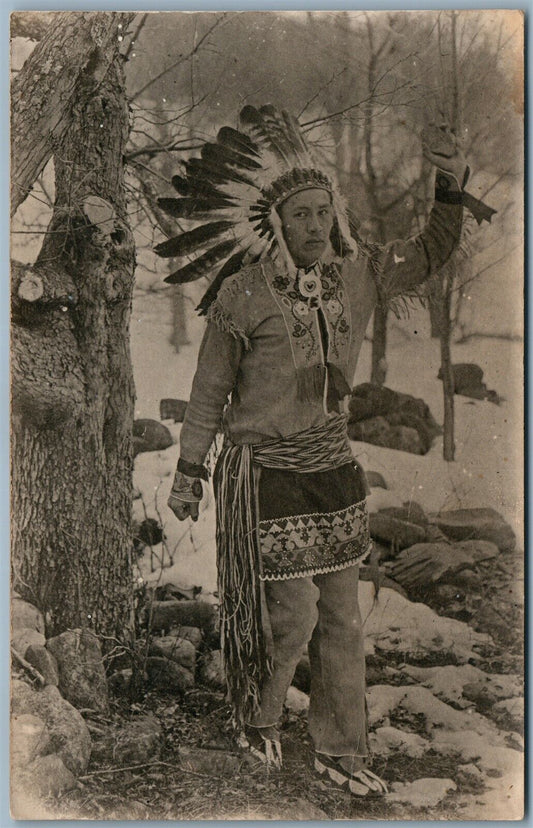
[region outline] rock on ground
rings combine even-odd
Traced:
[[[155,656],[162,656],[183,666],[192,671],[195,669],[196,657],[196,650],[194,644],[187,640],[168,635],[167,636],[155,637],[152,639],[149,650],[149,654]]]
[[[152,686],[164,690],[182,693],[194,686],[194,676],[191,671],[179,664],[164,657],[151,656],[146,659],[146,671],[148,680]]]
[[[47,641],[46,647],[56,658],[59,671],[59,688],[62,695],[78,709],[87,709],[97,712],[106,712],[108,708],[108,689],[99,640],[93,632],[87,629],[76,629],[66,631]]]
[[[57,661],[50,651],[46,649],[46,647],[41,645],[31,644],[26,651],[25,658],[42,676],[46,685],[53,685],[57,686],[59,683],[59,678]]]
[[[33,645],[38,646],[44,646],[46,641],[45,636],[41,633],[31,628],[21,628],[14,630],[11,640],[11,645],[19,655],[25,658],[28,648]]]
[[[200,665],[199,674],[201,681],[208,685],[221,689],[226,687],[226,682],[222,654],[221,650],[213,650],[205,653],[202,657]]]
[[[397,803],[409,805],[415,808],[421,808],[434,807],[440,803],[446,796],[450,792],[456,790],[456,785],[453,780],[444,778],[422,778],[406,784],[397,783],[393,786],[394,790],[385,796],[386,800],[392,803]]]
[[[20,768],[26,766],[38,756],[47,754],[51,747],[49,731],[43,719],[31,714],[11,715],[10,726],[10,756],[12,768]]]
[[[133,427],[133,444],[134,456],[142,452],[157,451],[163,451],[173,444],[172,436],[168,428],[164,425],[156,420],[145,418],[134,420]]]
[[[510,526],[497,511],[491,508],[472,508],[470,509],[460,509],[441,512],[432,518],[436,524],[451,540],[460,541],[472,539],[489,541],[497,545],[501,552],[512,552],[516,545],[516,535]]]
[[[40,633],[44,634],[45,630],[44,618],[42,614],[36,607],[20,598],[16,596],[11,602],[11,624],[12,630],[17,630],[25,628],[33,629]]]
[[[40,819],[41,815],[37,799],[52,796],[57,796],[77,786],[76,778],[67,768],[59,756],[54,754],[38,757],[25,768],[13,774],[11,784],[11,805],[13,814],[16,819]]]
[[[50,685],[39,691],[34,690],[23,681],[16,680],[12,681],[12,715],[31,714],[44,721],[49,731],[51,749],[60,756],[67,768],[76,775],[83,774],[87,768],[91,749],[91,738],[85,722],[77,709],[61,696],[57,687]]]
[[[140,716],[113,728],[100,739],[94,739],[92,758],[100,762],[118,766],[122,765],[146,763],[155,758],[159,758],[162,742],[162,731],[160,723],[155,716],[149,714]]]

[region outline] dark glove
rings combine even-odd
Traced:
[[[199,503],[203,496],[203,492],[201,480],[197,478],[192,478],[185,475],[181,471],[176,471],[171,491],[167,503],[171,510],[179,520],[184,520],[188,517],[191,517],[193,521],[197,521],[199,512]]]

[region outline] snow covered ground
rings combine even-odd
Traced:
[[[523,344],[503,339],[473,338],[452,348],[453,362],[475,362],[482,367],[487,388],[494,388],[503,399],[501,406],[456,395],[456,461],[447,464],[442,458],[442,438],[437,438],[428,454],[419,456],[357,442],[353,442],[354,453],[366,469],[380,472],[386,480],[390,490],[373,490],[371,508],[376,509],[410,500],[417,501],[428,511],[466,507],[492,507],[500,512],[516,531],[519,546],[523,545]],[[180,524],[165,505],[178,456],[179,425],[166,421],[177,443],[165,451],[139,455],[136,459],[134,480],[143,497],[135,502],[135,516],[141,521],[146,515],[163,518],[168,550],[175,550],[174,566],[151,573],[147,561],[143,561],[143,575],[149,579],[202,586],[206,593],[217,588],[214,543],[214,506],[212,492],[206,492],[198,524]],[[137,393],[136,416],[159,419],[159,400],[166,397],[188,399],[204,323],[193,312],[196,296],[188,299],[188,333],[191,343],[176,353],[170,345],[170,303],[166,291],[138,295],[134,302],[131,331],[131,344]],[[425,399],[438,423],[443,419],[442,384],[437,378],[439,366],[439,342],[428,337],[427,312],[417,310],[408,321],[393,322],[389,340],[387,384],[392,388]],[[370,375],[370,342],[364,342],[354,383],[366,382]]]

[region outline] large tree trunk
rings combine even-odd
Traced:
[[[134,244],[126,213],[122,160],[128,133],[128,117],[121,60],[118,51],[118,23],[126,24],[126,15],[113,15],[114,41],[112,58],[94,46],[91,61],[77,77],[67,124],[55,146],[56,200],[53,217],[35,266],[13,268],[12,366],[13,370],[12,487],[14,588],[45,612],[48,636],[75,626],[90,626],[103,635],[127,638],[132,626],[131,516],[132,432],[134,392],[128,342],[128,331],[134,272]],[[83,43],[87,34],[82,15],[79,29],[74,26],[68,52],[76,52],[78,34]],[[48,71],[54,75],[58,51],[52,46]],[[46,54],[39,56],[39,72],[44,73]],[[104,28],[110,25],[108,13],[101,15]]]

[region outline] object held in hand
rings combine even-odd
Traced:
[[[447,170],[447,162],[459,152],[458,140],[447,124],[429,124],[422,130],[421,137],[423,144],[431,154],[442,158],[442,169]],[[492,217],[497,211],[492,208],[463,189],[460,193],[452,192],[448,193],[444,190],[439,190],[438,200],[445,203],[460,203],[470,211],[479,225],[484,220],[490,223]],[[461,187],[465,187],[469,171],[467,166],[464,182],[459,182]]]

